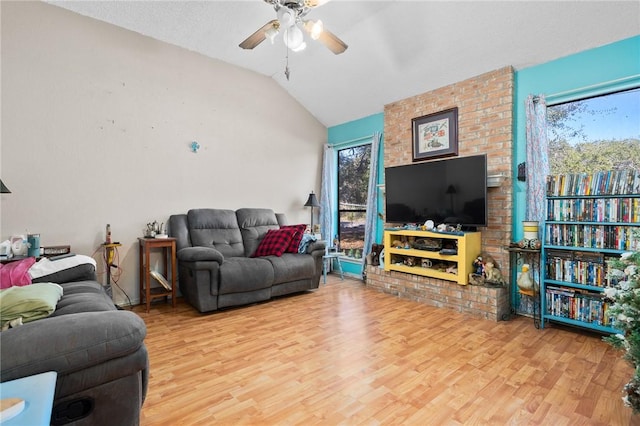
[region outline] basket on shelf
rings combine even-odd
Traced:
[[[422,238],[416,240],[413,246],[413,248],[420,250],[435,251],[440,251],[442,248],[442,240],[434,238]]]

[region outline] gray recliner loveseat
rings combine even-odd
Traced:
[[[303,253],[299,253],[298,247],[282,254],[253,257],[268,232],[284,229],[287,223],[284,215],[274,213],[272,209],[243,208],[236,211],[220,209],[193,209],[184,214],[171,215],[169,219],[169,235],[177,239],[177,258],[180,290],[187,301],[201,312],[213,311],[222,308],[249,304],[268,300],[274,297],[318,288],[322,272],[325,243],[321,241],[303,241]]]
[[[101,284],[96,281],[95,266],[86,264],[33,280],[34,283],[49,282],[58,283],[64,292],[54,310],[48,317],[0,332],[0,352],[1,358],[0,381],[4,382],[50,371],[58,372],[51,419],[52,425],[139,425],[141,409],[147,392],[148,376],[148,355],[144,340],[146,333],[145,323],[139,316],[130,311],[118,310]]]

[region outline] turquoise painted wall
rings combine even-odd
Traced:
[[[356,120],[328,128],[328,144],[338,148],[346,148],[350,146],[358,145],[367,140],[373,133],[378,132],[383,133],[384,127],[384,113],[379,113]],[[345,273],[361,276],[361,264],[357,262],[342,261],[342,265]],[[384,179],[384,135],[383,135],[379,153],[379,162],[378,175],[380,184]],[[384,224],[382,220],[378,218],[376,242],[382,243],[383,228]],[[379,192],[378,195],[378,211],[381,212],[385,209]]]
[[[525,150],[526,145],[525,128],[525,99],[530,94],[545,94],[548,105],[551,105],[640,86],[640,35],[604,46],[588,50],[536,66],[515,72],[514,139],[513,169],[515,174],[517,164],[524,162],[526,157]],[[514,175],[513,226],[514,241],[518,241],[523,237],[521,223],[524,219],[526,200],[525,194],[526,188],[525,183],[517,181]]]

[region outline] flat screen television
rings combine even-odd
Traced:
[[[465,230],[472,230],[478,227],[487,226],[487,155],[477,155],[385,168],[386,218],[386,222],[394,224],[422,224],[428,220],[433,220],[434,224],[462,225]]]

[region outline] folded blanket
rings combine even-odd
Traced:
[[[63,293],[63,289],[60,285],[53,283],[38,283],[25,286],[16,286],[0,291],[0,327],[4,327],[4,324],[21,317],[24,323],[47,317],[54,312],[57,304]]]
[[[313,242],[317,241],[317,239],[314,235],[310,234],[304,234],[300,243],[298,253],[306,253],[309,245]]]
[[[34,279],[51,274],[83,264],[89,263],[96,267],[96,261],[91,257],[84,255],[75,255],[73,256],[53,261],[52,261],[47,258],[42,258],[34,265],[29,270],[29,274],[33,280]]]

